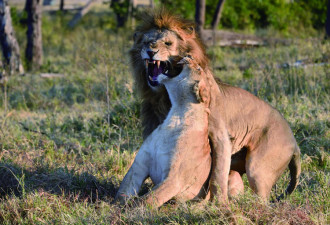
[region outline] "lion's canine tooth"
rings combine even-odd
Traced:
[[[149,75],[149,80],[152,81],[153,81],[152,77],[150,76]]]
[[[160,65],[160,61],[158,59],[157,62],[157,66],[159,70]]]
[[[166,70],[165,73],[166,75],[168,72],[168,70]]]
[[[153,64],[157,63],[155,62],[157,61],[153,61]]]

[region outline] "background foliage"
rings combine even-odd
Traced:
[[[327,0],[296,0],[292,1],[284,0],[237,0],[233,1],[227,0],[224,4],[223,10],[220,23],[218,28],[241,29],[255,30],[257,29],[269,27],[288,35],[290,31],[298,30],[296,31],[306,30],[310,32],[314,29],[324,29],[326,18]],[[175,12],[180,14],[187,18],[194,19],[195,6],[193,1],[187,0],[178,1],[174,0],[161,0],[161,2]],[[207,26],[210,26],[218,0],[206,0],[206,22]]]

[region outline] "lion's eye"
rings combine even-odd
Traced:
[[[173,44],[170,42],[165,42],[165,45],[170,46]]]

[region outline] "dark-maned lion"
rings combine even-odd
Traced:
[[[290,170],[291,180],[285,194],[290,194],[295,188],[298,182],[300,171],[300,151],[288,124],[279,112],[263,101],[246,91],[215,80],[209,66],[209,61],[203,45],[195,32],[193,23],[172,14],[163,9],[159,9],[144,15],[142,24],[136,30],[134,37],[134,44],[130,52],[131,64],[135,81],[135,86],[142,99],[142,121],[144,138],[147,138],[154,129],[163,122],[171,108],[171,103],[167,92],[163,85],[159,85],[157,78],[159,74],[166,74],[170,76],[176,76],[181,72],[182,68],[174,62],[176,58],[182,58],[190,54],[204,72],[207,78],[208,88],[211,94],[210,101],[209,136],[212,152],[212,166],[210,187],[212,200],[215,196],[226,201],[227,197],[229,172],[231,170],[238,172],[241,176],[246,172],[251,189],[263,199],[268,199],[272,187],[288,165]]]

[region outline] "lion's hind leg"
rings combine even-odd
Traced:
[[[240,174],[237,171],[231,170],[229,174],[228,183],[228,192],[229,198],[233,198],[238,195],[244,192],[244,186],[243,181]]]
[[[280,176],[288,166],[293,154],[295,147],[290,143],[282,143],[280,142],[274,143],[279,140],[265,138],[260,141],[257,147],[251,151],[248,151],[246,158],[246,172],[250,187],[253,191],[263,199],[266,200],[268,199],[272,188],[275,183]]]

